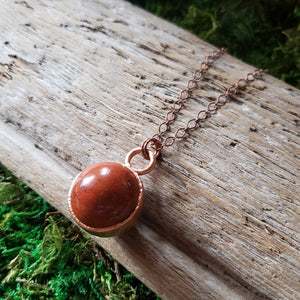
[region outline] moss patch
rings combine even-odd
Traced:
[[[231,54],[256,67],[269,69],[271,74],[299,88],[300,88],[300,8],[298,0],[288,0],[284,1],[278,0],[253,0],[249,1],[239,0],[181,0],[177,1],[165,0],[131,0],[130,2],[134,3],[159,16],[173,22],[197,35],[201,38],[218,47],[226,47]]]
[[[6,168],[0,165],[0,251],[1,255],[0,266],[0,299],[7,299],[133,299],[160,299],[155,294],[115,261],[91,239],[81,233],[72,223],[59,213],[26,185],[13,176]]]

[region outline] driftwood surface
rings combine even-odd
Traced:
[[[300,91],[272,77],[268,74],[234,97],[198,128],[169,148],[165,148],[155,170],[142,178],[146,191],[146,204],[140,220],[132,230],[116,238],[94,238],[107,250],[121,263],[164,299],[300,299],[299,214],[299,158],[300,154],[299,119]],[[0,161],[70,219],[67,204],[67,193],[73,177],[83,168],[100,161],[123,162],[126,154],[156,132],[171,104],[204,58],[216,49],[191,34],[121,0],[12,1],[0,0]],[[206,73],[192,99],[186,102],[182,113],[172,128],[183,125],[201,109],[205,101],[210,101],[225,91],[228,86],[255,68],[225,54]]]

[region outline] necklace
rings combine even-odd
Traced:
[[[139,176],[146,174],[153,170],[156,164],[156,159],[164,147],[172,146],[175,140],[182,138],[186,135],[188,131],[195,129],[200,123],[208,118],[227,102],[229,97],[235,95],[242,89],[246,88],[251,82],[265,74],[267,70],[260,69],[248,74],[245,79],[240,79],[234,84],[228,87],[225,93],[218,96],[215,101],[209,102],[205,109],[199,111],[195,118],[189,120],[185,127],[181,127],[172,135],[165,136],[170,132],[170,126],[176,119],[185,102],[190,98],[192,93],[197,87],[197,82],[200,81],[203,75],[216,60],[227,52],[226,49],[222,48],[214,52],[200,63],[200,68],[195,71],[192,79],[188,81],[186,88],[181,91],[178,99],[173,102],[171,110],[166,115],[165,119],[158,127],[158,133],[152,137],[145,140],[140,148],[135,148],[128,153],[125,159],[125,164],[110,162],[104,162],[95,164],[80,172],[74,180],[69,191],[68,201],[71,214],[76,223],[89,233],[103,237],[108,237],[120,234],[129,228],[134,225],[142,210],[144,199],[144,190],[142,182]],[[137,169],[133,167],[131,162],[134,156],[140,155],[149,162],[147,167],[143,169]]]

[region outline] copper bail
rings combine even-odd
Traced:
[[[148,173],[152,171],[155,167],[156,163],[156,157],[154,153],[148,150],[149,159],[150,161],[147,167],[143,169],[136,169],[131,165],[131,161],[134,156],[142,153],[142,149],[140,148],[135,148],[128,153],[125,159],[125,165],[129,168],[131,169],[139,175],[143,175]]]

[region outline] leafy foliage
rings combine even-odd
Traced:
[[[62,215],[58,213],[38,195],[25,184],[19,181],[6,169],[0,165],[0,251],[1,255],[0,268],[0,299],[7,299],[87,299],[110,299],[114,300],[159,299],[156,295],[118,264],[94,242],[86,236],[82,235],[78,229]],[[116,264],[119,266],[117,271],[113,268]]]
[[[300,6],[299,0],[288,0],[284,1],[278,0],[237,0],[233,1],[229,0],[180,0],[176,1],[166,0],[131,0],[132,3],[139,5],[143,7],[151,12],[171,21],[197,35],[201,38],[219,47],[224,47],[228,48],[229,52],[244,61],[260,68],[268,68],[271,74],[299,88],[300,88]]]

